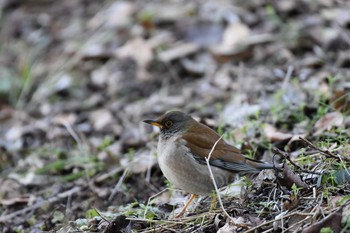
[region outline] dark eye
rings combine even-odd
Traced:
[[[172,126],[173,124],[173,122],[169,120],[165,122],[165,126],[168,128]]]

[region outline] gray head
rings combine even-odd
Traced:
[[[189,124],[187,123],[194,121],[194,120],[191,116],[184,113],[180,111],[170,111],[160,117],[156,120],[146,120],[143,122],[150,124],[151,124],[160,128],[162,137],[167,138],[179,132],[183,132],[187,129]]]

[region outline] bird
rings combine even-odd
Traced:
[[[265,169],[275,169],[274,165],[246,157],[241,152],[238,148],[227,143],[211,128],[197,121],[187,114],[180,111],[169,111],[158,118],[154,120],[143,120],[146,123],[160,128],[160,134],[157,149],[157,160],[163,175],[176,187],[191,194],[190,198],[176,217],[181,217],[185,213],[187,208],[194,199],[200,195],[208,195],[213,192],[214,186],[206,161],[215,143],[217,143],[211,155],[209,162],[215,182],[218,188],[228,185],[239,174],[256,174]]]

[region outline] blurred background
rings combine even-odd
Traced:
[[[0,0],[0,228],[4,232],[32,232],[36,229],[49,230],[68,226],[68,221],[95,216],[94,208],[116,214],[128,212],[133,216],[145,216],[148,198],[169,186],[158,167],[156,157],[157,131],[143,124],[141,120],[158,117],[166,111],[180,109],[223,134],[228,142],[242,148],[247,155],[260,159],[271,160],[269,149],[273,146],[292,151],[301,146],[297,136],[309,137],[311,141],[327,140],[333,143],[336,137],[349,137],[350,87],[350,2],[333,0],[308,1],[304,0],[199,1],[165,0],[138,1],[48,0]],[[159,203],[179,203],[174,198],[185,198],[184,194],[168,192],[160,197]],[[147,219],[163,216],[150,212]],[[146,229],[150,225],[138,224],[136,229]]]

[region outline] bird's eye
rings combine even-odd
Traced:
[[[173,124],[173,122],[169,120],[165,122],[165,126],[168,128],[172,126]]]

